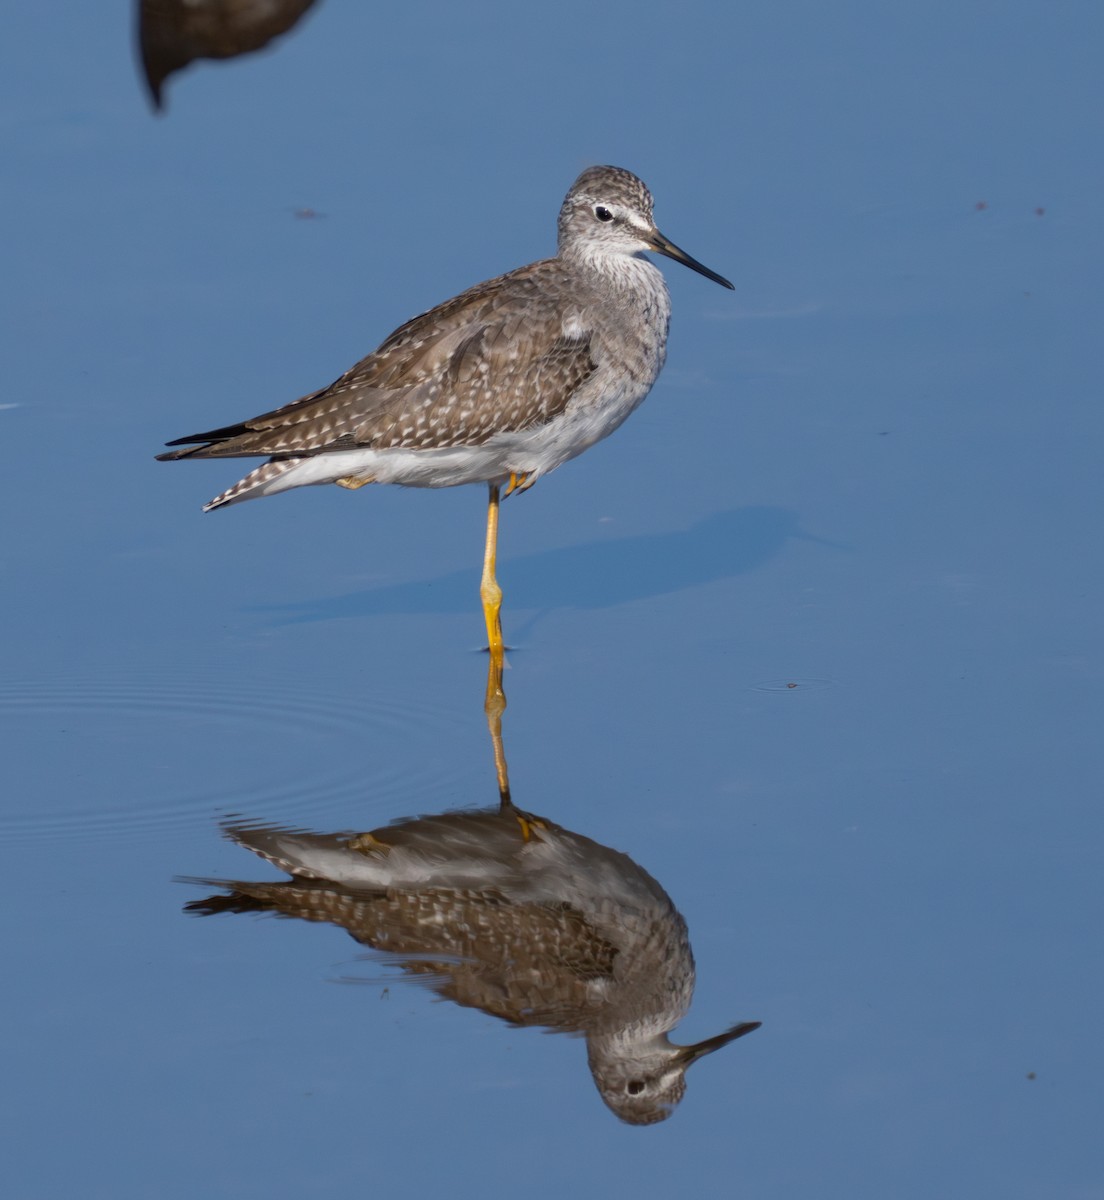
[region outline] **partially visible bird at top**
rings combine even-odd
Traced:
[[[169,76],[199,59],[227,59],[262,49],[274,39],[289,31],[314,4],[317,0],[138,0],[137,19],[137,37],[144,75],[153,105],[159,111],[164,109],[164,84]]]
[[[538,479],[613,432],[645,398],[664,364],[671,303],[662,273],[641,254],[654,250],[730,289],[734,286],[673,244],[655,226],[652,195],[639,177],[619,167],[597,166],[584,170],[569,190],[558,215],[558,255],[528,265],[474,287],[407,322],[333,384],[256,418],[172,441],[162,459],[267,456],[267,461],[207,504],[204,511],[306,485],[332,482],[353,490],[371,482],[438,488],[480,482],[489,484],[487,532],[481,592],[490,650],[501,652],[501,591],[495,575],[499,496],[531,487]]]

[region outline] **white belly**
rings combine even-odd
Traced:
[[[498,434],[482,445],[426,450],[396,448],[380,450],[367,448],[326,453],[304,458],[264,488],[261,494],[270,494],[296,487],[335,482],[350,477],[367,481],[415,487],[448,487],[481,482],[504,482],[513,474],[527,474],[534,480],[581,453],[617,429],[646,396],[653,380],[641,380],[636,386],[626,385],[597,403],[589,388],[584,388],[563,414],[551,423],[528,430]]]

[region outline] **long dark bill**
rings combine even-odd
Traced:
[[[733,284],[723,277],[706,267],[669,240],[662,234],[657,231],[650,240],[650,245],[655,251],[683,264],[713,281],[731,290],[735,290]]]
[[[680,1048],[680,1056],[688,1066],[700,1058],[717,1050],[728,1044],[732,1041],[757,1029],[762,1025],[760,1021],[740,1023],[721,1034],[698,1043]]]

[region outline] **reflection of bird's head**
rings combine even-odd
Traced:
[[[667,1119],[683,1098],[686,1088],[685,1072],[698,1059],[759,1028],[761,1022],[743,1022],[712,1038],[687,1046],[672,1045],[664,1033],[630,1047],[613,1045],[608,1041],[595,1039],[590,1042],[589,1058],[592,1074],[604,1102],[623,1121],[636,1125],[654,1124]]]

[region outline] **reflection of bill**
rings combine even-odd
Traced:
[[[324,835],[244,824],[227,827],[227,835],[294,877],[282,883],[226,882],[227,893],[188,904],[193,913],[265,911],[337,924],[448,999],[522,1026],[534,1025],[585,1034],[591,1071],[605,1103],[624,1121],[642,1125],[666,1119],[684,1094],[687,1066],[759,1025],[745,1021],[717,1037],[689,1046],[673,1046],[666,1034],[688,1010],[694,983],[694,967],[685,923],[660,885],[627,856],[518,809],[506,799],[497,810],[447,813],[409,820],[364,834]]]
[[[313,5],[316,0],[138,0],[138,42],[147,83],[155,108],[163,107],[163,84],[168,77],[198,59],[226,59],[261,49],[276,37],[290,30]]]

